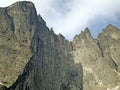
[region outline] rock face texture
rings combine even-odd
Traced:
[[[35,18],[36,17],[34,13],[36,13],[32,3],[27,2],[27,4],[21,3],[16,3],[8,7],[4,8],[0,8],[0,70],[0,82],[7,86],[9,86],[13,84],[17,78],[18,75],[21,74],[25,65],[28,61],[31,56],[31,52],[29,48],[31,43],[32,38],[34,31],[34,27],[33,29],[34,24],[33,21]],[[26,11],[25,7],[28,8]],[[24,6],[25,5],[27,6]]]
[[[111,25],[109,25],[102,31],[104,32],[100,33],[97,39],[94,39],[92,38],[88,28],[83,32],[79,35],[74,38],[73,43],[73,56],[76,64],[77,63],[81,63],[83,67],[83,84],[84,90],[119,90],[120,88],[120,81],[119,83],[120,77],[119,70],[120,52],[120,30],[115,27]]]
[[[8,7],[4,8],[0,8],[0,90],[120,90],[120,30],[112,25],[108,25],[103,31],[103,32],[99,34],[98,38],[93,39],[88,28],[87,28],[82,32],[78,35],[76,35],[72,42],[67,41],[61,34],[55,35],[52,28],[51,30],[47,27],[45,22],[40,15],[37,15],[35,8],[33,3],[24,1],[22,2],[18,2]]]
[[[0,18],[2,20],[0,24],[1,24],[0,27],[1,25],[0,31],[4,33],[3,35],[1,32],[1,42],[2,46],[0,50],[2,55],[0,60],[2,63],[0,67],[2,68],[2,71],[0,75],[2,76],[0,80],[1,83],[6,86],[13,90],[71,90],[82,90],[82,66],[79,64],[74,65],[74,61],[72,58],[71,52],[72,50],[71,43],[66,40],[61,34],[57,35],[54,34],[53,30],[49,30],[45,24],[47,24],[45,22],[40,15],[37,15],[35,8],[33,3],[29,2],[18,2],[6,8],[1,8],[1,15],[4,16]],[[23,71],[23,69],[25,65],[25,69]],[[19,74],[19,76],[17,80],[16,79]]]

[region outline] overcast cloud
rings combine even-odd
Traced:
[[[118,26],[119,28],[120,24],[119,22],[120,16],[120,8],[119,10],[120,4],[120,0],[29,0],[33,2],[34,2],[38,13],[39,14],[44,18],[46,22],[48,27],[53,27],[54,31],[56,34],[61,33],[68,39],[70,40],[76,35],[74,34],[78,34],[87,27],[91,28],[92,34],[95,38],[100,31],[101,33],[102,28],[106,26],[106,25],[110,23]],[[19,0],[1,0],[0,1],[0,7],[9,5]],[[23,0],[20,0],[21,1]]]

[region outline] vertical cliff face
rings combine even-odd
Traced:
[[[71,51],[71,46],[69,42],[61,35],[56,36],[52,31],[49,31],[47,27],[41,24],[40,25],[40,29],[36,31],[34,36],[33,39],[31,47],[33,55],[29,63],[27,64],[23,73],[18,79],[15,84],[11,87],[11,89],[20,90],[82,90],[82,78],[81,65],[77,66],[75,66],[73,61],[72,56],[69,52]]]
[[[0,69],[1,67],[0,74],[0,82],[5,85],[8,86],[12,85],[15,81],[17,78],[19,74],[21,74],[25,65],[28,61],[31,56],[31,52],[29,48],[31,43],[32,38],[34,33],[34,29],[36,28],[35,23],[37,23],[33,20],[37,20],[34,18],[37,18],[35,9],[33,4],[29,2],[18,2],[8,7],[4,8],[0,8]]]
[[[37,22],[36,19],[37,17],[35,8],[33,3],[29,2],[18,2],[8,7],[7,8],[8,15],[11,17],[13,24],[14,33],[16,37],[17,41],[18,41],[22,44],[30,44],[31,42],[32,37],[34,33],[34,29],[36,28],[35,26]]]
[[[25,47],[24,49],[32,52],[31,57],[32,58],[26,58],[23,60],[29,60],[23,72],[18,78],[16,81],[9,89],[18,90],[82,90],[82,66],[79,64],[74,65],[74,61],[71,53],[72,49],[71,43],[66,40],[61,34],[57,35],[55,35],[53,31],[48,29],[40,15],[38,17],[34,6],[31,2],[17,2],[9,7],[5,8],[7,15],[9,15],[11,23],[7,21],[7,22],[13,26],[11,26],[12,30],[8,30],[13,33],[12,34],[16,41],[14,43],[18,44],[17,49],[22,49],[18,47],[18,46]],[[26,54],[30,55],[30,54],[26,52],[27,53],[23,56],[17,55],[22,58],[20,58],[20,59],[24,58]],[[18,68],[21,67],[19,64],[17,64]],[[21,64],[25,65],[25,62]],[[20,71],[24,68],[19,68],[22,69],[18,71]],[[8,72],[3,71],[7,74]],[[15,52],[14,55],[16,55]],[[13,73],[12,70],[11,73]],[[14,73],[13,76],[15,76]],[[12,76],[11,79],[13,79]],[[21,73],[16,73],[19,74]]]

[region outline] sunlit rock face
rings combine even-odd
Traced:
[[[32,38],[34,33],[35,27],[35,21],[37,17],[35,13],[36,13],[35,8],[34,8],[32,3],[27,2],[26,6],[24,6],[26,2],[22,3],[16,3],[8,7],[4,8],[0,8],[0,82],[5,85],[10,87],[17,78],[19,74],[21,74],[24,68],[24,67],[30,58],[31,56],[31,52],[29,48],[30,48]],[[25,8],[27,9],[22,9]]]
[[[98,36],[95,40],[91,35],[89,29],[87,28],[82,32],[78,35],[75,36],[72,42],[70,42],[64,38],[61,34],[58,35],[54,34],[53,29],[49,29],[46,25],[46,23],[39,14],[37,15],[33,2],[23,1],[22,2],[18,2],[8,7],[4,8],[0,8],[0,90],[120,90],[120,51],[120,30],[112,25],[108,25]]]
[[[120,80],[119,72],[120,70],[120,49],[119,51],[120,45],[120,30],[115,27],[111,25],[108,25],[103,31],[103,32],[99,34],[98,38],[94,39],[92,38],[88,28],[83,32],[81,34],[76,36],[73,41],[73,58],[76,64],[77,63],[81,63],[83,67],[83,86],[84,90],[119,90],[120,84],[119,80]]]

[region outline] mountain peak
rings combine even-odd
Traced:
[[[7,7],[7,10],[10,10],[16,8],[17,10],[21,9],[19,10],[25,11],[29,11],[29,9],[34,9],[35,11],[35,7],[33,3],[29,1],[20,1],[18,2],[17,2]]]
[[[86,29],[85,27],[84,34],[88,34],[91,35],[89,28],[87,27]]]
[[[118,28],[111,24],[110,24],[107,26],[106,27],[103,31],[103,32],[98,35],[99,38],[102,37],[100,38],[105,37],[110,37],[116,39],[120,38],[119,33],[120,35],[120,30]]]
[[[19,1],[9,6],[10,7],[23,5],[31,6],[35,6],[34,5],[32,2],[28,1]]]
[[[88,42],[89,41],[93,40],[93,39],[90,32],[89,28],[87,27],[83,32],[82,30],[80,34],[75,36],[73,40],[73,43],[77,43],[80,42],[80,43],[84,41]]]
[[[109,29],[114,30],[112,29],[117,29],[117,27],[113,26],[115,25],[110,24],[106,26],[105,30]]]
[[[105,29],[102,31],[108,33],[117,32],[119,29],[115,26],[111,24],[107,25]]]
[[[80,36],[88,38],[92,38],[89,28],[87,27],[85,30],[80,33]]]

